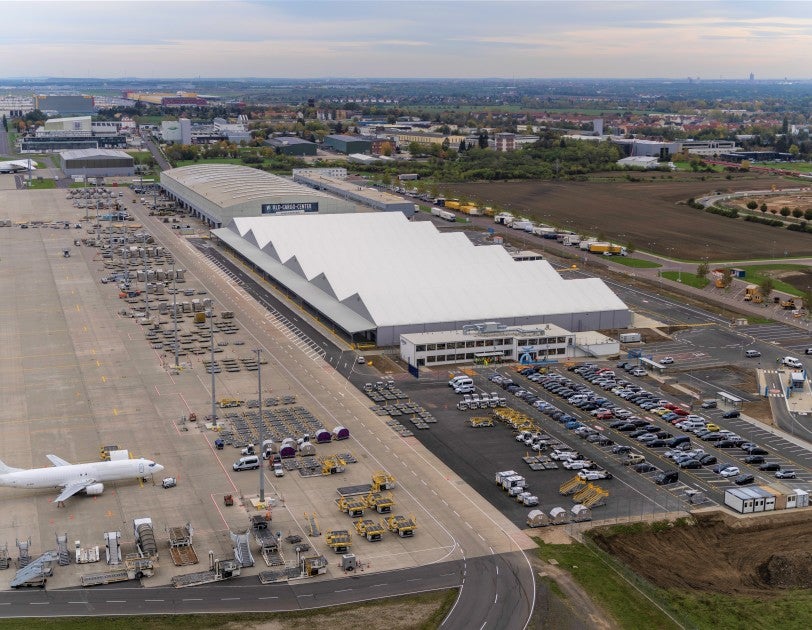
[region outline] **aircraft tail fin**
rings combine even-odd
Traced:
[[[10,467],[0,460],[0,474],[4,474],[14,472],[20,471],[22,469]]]

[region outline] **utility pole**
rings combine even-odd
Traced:
[[[144,261],[145,283],[145,318],[149,319],[150,316],[149,311],[149,279],[148,270],[147,247],[147,236],[145,232],[144,236],[143,255]],[[112,227],[112,220],[111,225]]]
[[[260,503],[264,503],[265,499],[265,474],[263,462],[264,454],[264,434],[263,411],[262,389],[261,370],[261,349],[257,348],[255,351],[257,355],[258,395],[259,422],[258,426],[259,436],[259,459],[260,463],[259,468],[259,499]]]

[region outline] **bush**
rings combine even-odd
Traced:
[[[745,221],[753,222],[770,226],[780,227],[784,225],[783,221],[775,219],[766,218],[754,215],[746,215],[744,218]]]
[[[805,211],[804,212],[804,218],[807,220],[812,220],[812,208]]]
[[[763,213],[766,213],[768,209],[768,207],[766,203],[762,203],[760,207],[760,211]]]
[[[780,209],[780,214],[785,217],[789,216],[790,214],[790,208],[786,206],[785,206]]]
[[[803,216],[803,212],[800,208],[796,208],[792,210],[792,216],[795,218],[800,218]]]
[[[747,209],[754,210],[758,208],[758,205],[756,201],[750,200],[746,205]]]
[[[787,229],[791,231],[803,232],[808,233],[812,233],[812,228],[809,224],[803,223],[797,224],[799,223],[793,223],[789,225],[788,224]]]
[[[737,209],[727,209],[714,206],[709,207],[705,208],[705,212],[715,214],[729,218],[738,218],[739,215]]]

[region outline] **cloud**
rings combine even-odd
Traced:
[[[762,76],[785,76],[787,60],[797,57],[798,50],[812,48],[812,18],[805,3],[781,2],[560,2],[442,1],[378,2],[298,1],[279,0],[268,2],[3,2],[4,32],[0,53],[15,63],[6,67],[6,74],[42,76],[273,76],[304,77],[344,76],[443,77],[512,76],[522,77],[623,76],[679,77],[698,74],[744,75],[752,69]]]

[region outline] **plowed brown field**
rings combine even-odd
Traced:
[[[718,512],[696,516],[696,525],[675,527],[663,532],[648,531],[644,533],[609,535],[599,529],[593,537],[597,544],[619,558],[638,573],[660,587],[762,596],[776,593],[779,588],[812,588],[812,571],[809,548],[812,543],[812,521],[806,513],[789,510],[763,516],[740,519]]]
[[[444,194],[476,201],[480,206],[496,206],[526,217],[580,233],[593,235],[602,234],[609,240],[624,244],[632,242],[637,248],[669,256],[698,261],[707,256],[712,260],[730,260],[771,257],[776,255],[799,256],[812,255],[812,235],[723,217],[694,209],[680,203],[718,191],[722,192],[743,190],[768,189],[774,183],[780,187],[797,187],[798,183],[789,183],[772,176],[749,176],[740,178],[701,180],[684,176],[677,180],[642,178],[638,182],[619,181],[559,182],[543,181],[449,184],[443,187]]]

